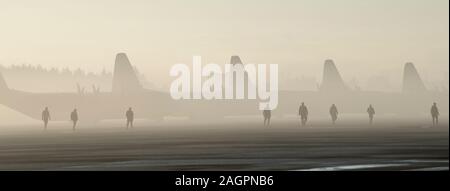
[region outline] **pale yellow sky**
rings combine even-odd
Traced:
[[[233,54],[241,55],[243,62],[261,64],[280,64],[280,74],[287,76],[314,76],[320,81],[324,60],[329,58],[334,59],[345,79],[357,78],[363,80],[372,75],[387,74],[392,75],[398,83],[401,77],[402,65],[407,62],[414,62],[425,80],[438,81],[448,78],[449,49],[448,0],[236,0],[208,0],[172,1],[122,0],[0,0],[0,64],[7,65],[24,63],[49,67],[60,67],[81,68],[98,72],[105,68],[111,71],[116,53],[125,52],[129,55],[131,62],[147,75],[148,79],[156,83],[168,84],[172,79],[168,74],[170,67],[177,63],[191,63],[192,55],[201,55],[204,61],[225,64]]]

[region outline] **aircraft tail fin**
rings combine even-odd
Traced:
[[[417,92],[426,91],[426,88],[420,76],[413,63],[406,63],[404,67],[403,82],[403,86],[402,88],[403,92]]]
[[[142,90],[142,87],[137,76],[135,71],[130,63],[129,59],[125,53],[120,53],[116,55],[116,56],[113,80],[112,91],[112,92],[119,93],[130,93]]]
[[[320,87],[321,92],[322,91],[340,91],[347,90],[347,87],[344,82],[336,66],[333,61],[334,60],[326,60],[324,66],[322,83]]]
[[[241,57],[234,55],[236,56],[232,56],[230,62],[231,65],[241,64],[242,65],[243,64],[240,58]]]

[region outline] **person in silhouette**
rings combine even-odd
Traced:
[[[264,121],[264,125],[267,126],[269,126],[270,125],[271,111],[269,108],[269,106],[267,105],[263,112]]]
[[[78,118],[78,114],[77,109],[74,109],[71,113],[71,120],[73,123],[73,130],[75,130],[76,124],[77,126]]]
[[[126,115],[125,113],[127,120],[127,128],[130,127],[132,128],[133,127],[134,113],[132,110],[131,106],[126,112]]]
[[[369,116],[369,124],[372,125],[373,123],[373,118],[375,114],[375,111],[373,107],[371,106],[373,105],[369,105],[369,108],[368,106],[367,112]]]
[[[331,116],[332,120],[332,123],[334,126],[337,119],[338,115],[338,111],[336,106],[334,105],[336,104],[332,104],[332,106],[330,108],[329,112]]]
[[[48,109],[48,107],[44,107],[46,108],[42,111],[42,119],[44,123],[44,128],[47,129],[48,123],[51,118],[50,113]]]
[[[431,113],[433,124],[433,126],[439,125],[438,124],[439,111],[436,103],[433,103],[432,107],[431,108]]]
[[[302,102],[300,107],[299,108],[299,114],[301,118],[301,122],[302,126],[305,126],[308,118],[308,110],[305,104],[303,103],[305,102]]]

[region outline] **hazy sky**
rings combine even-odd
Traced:
[[[333,58],[346,81],[355,78],[364,80],[373,75],[391,75],[399,83],[404,62],[414,62],[425,80],[436,81],[448,79],[449,55],[448,0],[220,0],[180,0],[176,1],[158,0],[38,0],[0,0],[0,64],[7,65],[24,63],[49,67],[59,67],[82,68],[100,73],[103,68],[111,71],[114,63],[115,53],[126,52],[133,63],[155,83],[169,83],[171,79],[168,74],[170,66],[177,63],[191,63],[192,55],[201,55],[205,62],[224,64],[229,61],[231,55],[238,54],[245,63],[266,64],[280,64],[280,73],[285,76],[315,76],[320,81],[324,59]]]

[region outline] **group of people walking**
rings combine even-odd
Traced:
[[[48,124],[51,119],[50,112],[48,108],[49,107],[45,107],[45,108],[42,112],[42,119],[44,123],[44,128],[47,129]],[[71,112],[70,116],[70,120],[72,121],[73,126],[73,130],[75,130],[76,124],[77,126],[78,118],[78,114],[77,109],[75,109]]]
[[[308,120],[308,109],[304,102],[302,102],[299,108],[298,114],[300,117],[302,127],[305,126]],[[127,129],[133,126],[134,116],[134,112],[131,107],[126,111],[125,116],[127,121],[126,124]],[[438,125],[439,111],[436,103],[433,103],[431,110],[432,121],[434,126]],[[332,104],[329,110],[329,114],[330,114],[333,126],[335,125],[338,118],[339,113],[337,108],[335,104]],[[51,119],[49,108],[45,106],[45,108],[42,112],[42,119],[44,123],[44,128],[47,129],[48,124]],[[70,115],[70,119],[73,125],[72,128],[75,131],[79,118],[77,109],[74,109]],[[372,105],[368,105],[367,111],[369,118],[369,124],[372,126],[375,113],[375,109]],[[271,109],[266,109],[263,111],[264,123],[265,126],[269,126],[271,117]]]
[[[299,108],[299,110],[298,114],[300,117],[301,121],[301,125],[304,126],[305,126],[308,120],[308,110],[304,102],[302,102]],[[337,108],[335,104],[332,104],[329,110],[329,114],[330,114],[332,120],[332,124],[334,125],[338,117],[338,113],[339,113]]]
[[[308,111],[307,107],[304,102],[302,102],[299,108],[298,116],[299,114],[300,118],[302,127],[303,126],[305,126],[308,120]],[[433,122],[433,126],[439,125],[438,124],[439,111],[436,103],[433,103],[432,107],[431,108],[431,114]],[[335,104],[332,104],[329,110],[329,113],[331,117],[332,123],[334,125],[335,125],[338,118],[338,114],[339,114],[338,110]],[[264,123],[265,127],[270,125],[271,111],[270,109],[266,109],[263,111]],[[374,107],[370,104],[368,107],[366,112],[368,113],[369,119],[369,124],[372,125],[375,113],[375,111]]]
[[[127,121],[126,128],[133,127],[134,115],[134,113],[131,107],[126,111],[125,116]],[[46,108],[42,111],[42,120],[44,123],[44,128],[47,129],[48,124],[51,119],[50,111],[49,111],[48,107],[44,107]],[[79,118],[77,109],[74,109],[70,114],[70,119],[73,125],[72,128],[74,132],[79,119]]]

